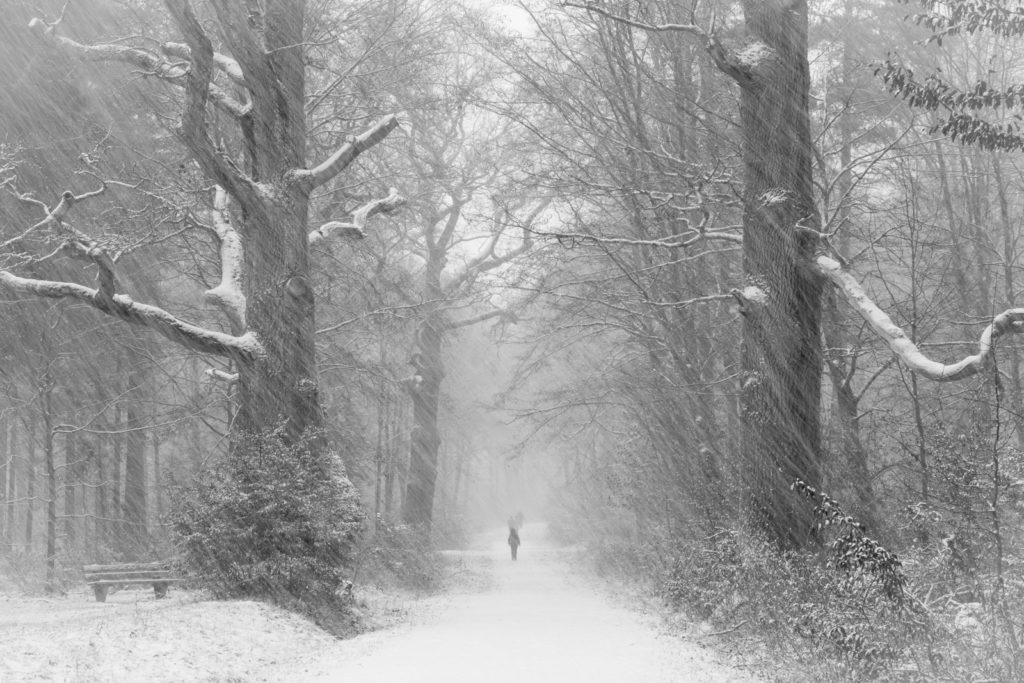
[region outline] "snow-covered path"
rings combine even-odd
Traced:
[[[689,642],[659,633],[638,614],[614,606],[574,575],[568,566],[575,554],[544,543],[542,526],[526,525],[518,561],[512,563],[500,529],[493,534],[494,541],[481,550],[460,553],[468,564],[489,563],[493,573],[493,584],[483,592],[454,594],[436,614],[404,627],[361,636],[347,643],[345,659],[318,674],[317,680],[384,682],[435,681],[458,682],[617,682],[753,681],[748,674],[715,661],[713,653]]]
[[[334,639],[304,618],[271,605],[250,601],[210,601],[197,594],[174,589],[167,599],[156,601],[151,590],[120,591],[98,604],[83,583],[65,597],[31,598],[0,594],[0,683],[42,683],[47,681],[153,683],[192,681],[337,681],[347,683],[597,683],[754,681],[748,674],[716,660],[713,652],[680,638],[658,633],[656,620],[616,606],[571,568],[579,554],[544,543],[542,526],[526,526],[518,562],[512,563],[502,529],[497,529],[475,550],[446,553],[462,584],[472,586],[416,600],[385,593],[370,599],[373,614],[391,613],[400,624],[344,640]]]

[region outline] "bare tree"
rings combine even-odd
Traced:
[[[483,282],[491,273],[500,272],[532,249],[531,228],[550,202],[530,195],[529,186],[513,169],[524,161],[525,153],[511,144],[516,137],[513,124],[472,108],[470,85],[452,84],[451,93],[435,111],[412,113],[406,158],[411,161],[419,184],[412,212],[418,224],[410,251],[420,260],[418,290],[409,299],[415,306],[416,326],[410,362],[415,372],[405,383],[412,402],[412,428],[409,472],[402,514],[405,523],[431,526],[441,441],[438,419],[445,373],[445,349],[449,336],[459,329],[489,321],[515,319],[515,301],[491,302],[489,296],[481,296]],[[525,188],[511,187],[518,180]],[[481,216],[481,205],[490,211]]]
[[[87,46],[59,32],[60,23],[34,19],[30,26],[46,44],[84,61],[119,62],[179,91],[180,117],[172,132],[195,164],[217,187],[211,206],[200,214],[181,207],[181,220],[199,225],[215,237],[221,268],[221,281],[205,293],[205,301],[223,313],[225,331],[192,324],[158,307],[140,303],[123,291],[117,276],[119,253],[70,223],[75,206],[103,192],[106,186],[78,195],[66,190],[54,205],[35,200],[42,218],[1,245],[6,252],[18,255],[7,263],[38,262],[40,257],[30,255],[32,247],[43,247],[88,263],[97,273],[97,287],[18,275],[12,266],[0,271],[0,285],[19,293],[58,299],[73,299],[130,324],[144,326],[191,350],[228,359],[236,369],[238,404],[234,427],[255,433],[282,423],[291,437],[322,426],[315,353],[315,299],[310,279],[310,244],[333,237],[360,238],[371,216],[390,211],[403,203],[397,192],[350,208],[350,217],[328,222],[312,230],[307,226],[312,192],[336,178],[364,152],[379,143],[399,124],[395,116],[385,116],[344,141],[324,160],[308,166],[306,156],[306,3],[301,0],[261,5],[213,0],[202,20],[187,0],[166,0],[166,9],[185,42],[167,42],[155,50],[143,41],[121,41]],[[218,26],[217,50],[206,26]]]

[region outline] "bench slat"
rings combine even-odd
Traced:
[[[143,563],[132,563],[110,564],[106,565],[96,564],[82,566],[85,573],[95,572],[124,571],[149,570],[169,570],[171,567],[171,563],[166,561],[161,562]]]
[[[167,577],[169,578],[149,579],[112,580],[107,579],[92,581],[86,581],[87,585],[93,586],[97,585],[102,586],[108,586],[132,584],[174,583],[182,581],[184,579]]]
[[[95,579],[113,579],[117,578],[134,579],[158,578],[171,575],[171,571],[157,571],[151,570],[149,571],[127,572],[97,572],[85,574],[86,580]]]

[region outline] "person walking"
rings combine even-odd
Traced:
[[[511,556],[513,561],[517,560],[517,554],[518,548],[521,543],[518,530],[515,526],[510,526],[510,529],[508,539],[508,543],[511,549]]]

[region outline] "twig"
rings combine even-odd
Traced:
[[[740,628],[747,623],[747,620],[742,620],[732,627],[728,629],[720,631],[705,634],[701,634],[706,637],[723,635],[734,632]]]

